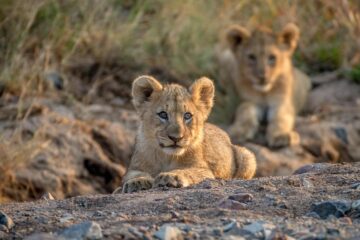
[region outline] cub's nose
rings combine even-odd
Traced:
[[[176,143],[180,141],[183,137],[181,135],[180,137],[176,136],[177,137],[169,135],[168,134],[168,138],[172,140],[172,141]]]
[[[266,82],[266,77],[263,75],[262,75],[258,76],[258,77],[260,84],[265,84]]]

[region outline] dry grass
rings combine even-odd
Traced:
[[[207,75],[217,79],[216,65],[213,59],[213,48],[223,27],[235,22],[250,27],[260,24],[267,25],[278,29],[289,20],[295,22],[303,29],[300,48],[296,55],[296,62],[307,71],[312,72],[331,70],[344,66],[359,64],[359,38],[359,1],[336,0],[332,1],[318,0],[311,1],[285,0],[276,1],[272,0],[239,1],[231,0],[218,1],[198,0],[174,1],[156,0],[149,1],[141,0],[134,1],[116,0],[105,1],[99,0],[79,1],[33,0],[28,1],[12,0],[0,2],[1,57],[1,79],[11,91],[43,92],[42,79],[45,72],[54,69],[61,71],[74,59],[89,58],[102,62],[112,59],[142,66],[138,73],[154,66],[166,69],[179,79],[190,80],[201,75]]]

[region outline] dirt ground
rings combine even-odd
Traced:
[[[107,239],[152,239],[155,235],[162,239],[301,239],[360,239],[360,209],[356,208],[348,211],[342,216],[330,216],[326,219],[322,219],[315,215],[310,213],[314,203],[325,201],[335,201],[353,202],[360,199],[360,163],[341,165],[322,164],[300,170],[301,174],[283,177],[269,177],[259,178],[248,181],[241,180],[225,181],[206,181],[195,186],[182,189],[157,189],[131,194],[103,195],[80,196],[64,200],[41,200],[24,203],[13,203],[1,205],[0,209],[13,219],[15,226],[9,231],[0,231],[0,238],[5,239],[21,239],[27,236],[31,239],[60,239],[64,234],[64,230],[76,224],[88,221],[93,221],[101,226],[101,235]],[[173,238],[163,238],[160,233],[165,229],[172,230]]]
[[[335,74],[326,74],[312,78],[314,87],[311,93],[304,114],[298,117],[295,128],[301,135],[301,145],[278,150],[268,149],[260,135],[254,142],[245,144],[256,154],[258,165],[257,178],[250,181],[206,181],[196,186],[184,189],[156,189],[136,194],[108,195],[119,186],[131,155],[138,119],[126,96],[108,95],[101,97],[101,90],[96,101],[86,102],[71,98],[65,91],[50,91],[42,97],[29,97],[21,99],[10,94],[3,94],[0,100],[0,128],[4,138],[15,139],[10,145],[1,147],[14,148],[15,155],[0,157],[10,159],[1,166],[3,173],[0,177],[1,202],[29,201],[33,202],[1,204],[0,209],[16,223],[14,227],[5,227],[0,224],[0,239],[20,239],[32,235],[30,239],[82,239],[87,233],[89,239],[96,239],[100,236],[111,239],[150,239],[155,236],[161,239],[254,239],[360,239],[360,214],[356,200],[360,200],[360,164],[360,86]],[[318,215],[311,212],[317,202],[328,201],[341,201],[325,203],[325,210],[320,208]],[[311,172],[292,176],[295,171],[305,165],[316,163],[312,167],[302,168],[301,172]],[[49,192],[56,200],[39,200]],[[115,80],[109,87],[104,83],[103,88],[117,89]],[[328,211],[332,215],[325,220],[320,217]],[[79,237],[70,237],[69,232]],[[98,94],[96,89],[91,94]]]

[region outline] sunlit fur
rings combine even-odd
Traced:
[[[177,187],[184,187],[201,181],[207,178],[221,178],[225,179],[238,178],[251,179],[255,173],[256,163],[254,155],[246,149],[232,144],[227,134],[222,130],[213,125],[206,122],[212,107],[215,89],[212,81],[204,77],[195,81],[188,89],[179,85],[173,84],[163,85],[153,77],[147,76],[142,76],[134,80],[132,92],[134,105],[140,117],[141,124],[139,128],[134,152],[127,172],[124,178],[123,192],[132,192],[160,186]],[[185,113],[191,113],[192,119],[184,119]],[[122,191],[120,188],[114,192]]]
[[[310,87],[310,81],[308,77],[299,70],[293,67],[291,58],[296,48],[299,37],[299,30],[296,25],[289,23],[278,33],[266,28],[260,27],[251,32],[245,28],[238,25],[231,26],[227,31],[226,36],[226,45],[228,46],[217,52],[221,67],[222,82],[228,84],[232,84],[235,88],[241,100],[241,103],[238,108],[236,114],[234,124],[229,128],[229,132],[233,139],[238,142],[242,142],[253,138],[258,130],[259,122],[264,118],[268,123],[266,136],[269,146],[274,147],[281,147],[297,143],[299,140],[297,133],[293,131],[296,114],[301,110],[306,100]]]
[[[167,154],[172,155],[182,155],[190,145],[195,146],[202,140],[203,134],[199,134],[199,129],[203,128],[205,117],[201,112],[198,112],[191,95],[188,90],[176,84],[171,85],[165,85],[161,94],[155,94],[151,97],[151,101],[147,102],[142,115],[141,129],[138,135],[139,139],[146,139],[147,142],[151,142],[154,148],[157,148]],[[169,116],[167,121],[162,120],[157,114],[163,111]],[[183,115],[188,112],[192,114],[192,120],[187,123],[185,120]],[[174,147],[174,143],[168,136],[180,137],[182,139],[176,143],[176,147]]]

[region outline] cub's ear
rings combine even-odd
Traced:
[[[195,103],[201,110],[204,114],[206,119],[208,116],[213,106],[215,88],[213,82],[209,79],[205,77],[202,77],[194,82],[190,87],[190,92],[192,96],[192,98]]]
[[[226,32],[226,40],[232,51],[235,51],[238,46],[242,44],[247,40],[249,39],[251,35],[249,31],[245,28],[241,26],[237,25],[232,25],[234,26],[229,27],[227,31]]]
[[[279,41],[280,43],[285,45],[291,53],[296,49],[300,34],[300,31],[298,27],[293,23],[288,23],[283,29],[281,33],[279,35]]]
[[[154,92],[160,91],[164,88],[163,87],[159,81],[154,78],[153,77],[144,75],[137,78],[133,81],[132,88],[132,99],[134,106],[137,110],[139,110],[143,104],[149,100],[151,96]]]

